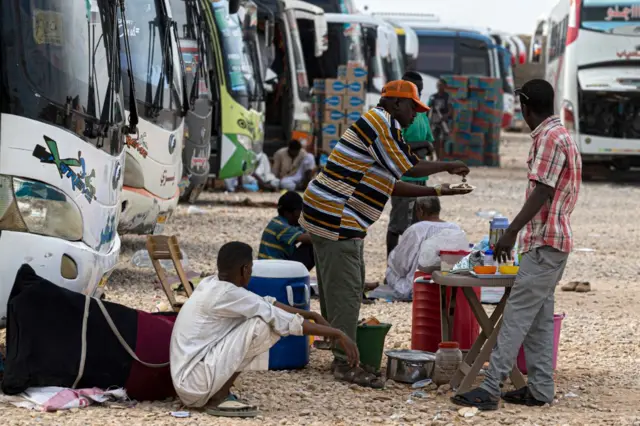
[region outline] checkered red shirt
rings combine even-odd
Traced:
[[[531,134],[533,141],[527,162],[529,183],[526,193],[526,199],[530,196],[538,182],[555,188],[553,199],[546,202],[538,213],[526,226],[520,234],[519,251],[525,253],[535,248],[543,246],[550,246],[562,252],[568,253],[572,251],[573,241],[570,218],[577,201],[581,184],[582,163],[581,158],[577,145],[557,116],[552,116],[539,125]]]

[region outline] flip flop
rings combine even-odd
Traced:
[[[336,379],[342,381],[356,384],[360,386],[375,389],[383,389],[385,384],[384,380],[373,374],[369,373],[360,367],[351,367],[347,365],[337,365],[333,372]]]
[[[257,407],[252,405],[246,404],[238,400],[238,398],[233,394],[229,394],[229,396],[221,403],[214,408],[205,409],[205,412],[210,415],[220,417],[227,417],[250,418],[256,417],[259,413]]]
[[[465,393],[456,395],[451,398],[451,402],[457,405],[467,407],[475,407],[482,411],[497,410],[499,405],[499,400],[491,395],[485,389],[477,388]]]

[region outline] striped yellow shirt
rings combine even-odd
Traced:
[[[332,240],[359,238],[364,238],[369,227],[378,220],[393,190],[396,181],[419,162],[403,139],[400,124],[379,106],[366,113],[346,130],[330,155],[323,171],[310,183],[305,192],[303,210],[300,225],[311,234]]]

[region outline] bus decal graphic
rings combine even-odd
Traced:
[[[126,146],[132,149],[137,151],[142,157],[142,158],[146,158],[148,154],[148,147],[145,141],[146,136],[146,132],[142,134],[136,139],[133,138],[129,135],[127,135],[125,141]]]
[[[609,7],[607,10],[607,15],[603,20],[610,21],[619,18],[628,21],[632,18],[636,18],[640,17],[640,6],[635,5],[630,7],[625,7],[621,10],[619,6],[615,6],[615,8]]]
[[[617,52],[616,54],[618,58],[624,58],[628,60],[632,58],[636,58],[640,56],[640,46],[638,46],[637,48],[636,46],[636,51],[629,51],[625,50]]]
[[[116,228],[115,223],[116,215],[115,213],[107,219],[107,224],[105,228],[101,232],[100,239],[100,243],[98,247],[98,251],[103,245],[111,243],[115,237],[116,232]]]
[[[96,192],[95,188],[92,184],[92,180],[94,179],[96,174],[94,168],[87,176],[85,159],[81,155],[81,151],[78,151],[78,158],[67,158],[61,159],[56,141],[46,136],[43,136],[48,149],[43,146],[38,144],[34,149],[32,155],[40,160],[41,163],[50,164],[54,164],[57,168],[61,178],[65,177],[71,180],[72,190],[77,190],[83,194],[89,203],[96,198],[95,194]],[[81,167],[81,172],[74,171],[71,167]]]

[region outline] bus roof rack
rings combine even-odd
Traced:
[[[373,12],[372,15],[380,17],[386,19],[391,19],[406,22],[412,21],[413,22],[431,22],[435,23],[440,22],[440,18],[438,15],[431,13],[404,13],[382,12]]]

